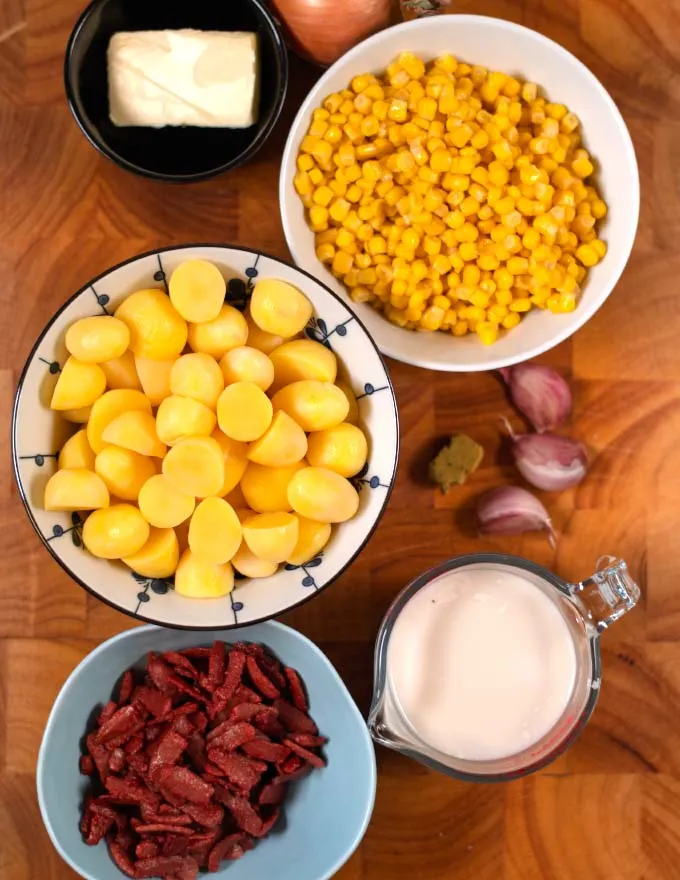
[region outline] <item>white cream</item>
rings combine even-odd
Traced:
[[[421,740],[443,753],[467,761],[495,760],[517,754],[541,739],[556,724],[569,702],[576,676],[576,652],[569,628],[555,604],[536,586],[518,574],[501,569],[463,568],[447,573],[416,593],[398,616],[388,645],[387,670],[389,684],[408,722]]]
[[[124,32],[113,34],[108,50],[109,115],[116,126],[184,126],[244,128],[253,125],[257,119],[257,104],[259,100],[257,34],[245,32],[219,32],[185,29],[179,30]]]

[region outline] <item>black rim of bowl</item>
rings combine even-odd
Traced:
[[[134,619],[169,629],[204,631],[209,630],[227,631],[253,625],[274,619],[307,603],[323,592],[348,570],[364,549],[377,529],[386,510],[395,484],[398,468],[400,448],[400,423],[395,391],[386,362],[372,337],[358,316],[350,310],[344,301],[322,282],[305,270],[279,258],[251,248],[221,243],[200,242],[156,248],[119,262],[93,278],[66,300],[44,327],[30,351],[19,378],[13,404],[11,430],[11,448],[13,472],[23,506],[31,525],[46,549],[67,575],[88,593],[111,608]],[[16,429],[19,404],[26,375],[39,347],[47,333],[63,312],[80,296],[103,278],[122,267],[151,256],[190,248],[224,248],[261,256],[295,270],[321,286],[325,292],[347,309],[361,328],[384,368],[391,396],[396,426],[396,442],[394,467],[382,506],[374,523],[355,552],[339,570],[321,587],[303,599],[272,614],[239,623],[220,626],[191,626],[162,622],[122,607],[98,593],[72,571],[54,550],[38,526],[25,493],[19,471],[19,458],[16,439]]]
[[[94,136],[89,123],[79,111],[72,82],[71,61],[73,50],[83,25],[94,11],[111,0],[92,0],[79,17],[68,39],[65,55],[63,72],[65,89],[68,105],[81,131],[93,147],[116,165],[130,172],[150,179],[178,183],[198,182],[211,179],[243,164],[254,156],[268,139],[281,114],[287,92],[289,74],[288,56],[285,41],[278,23],[267,8],[258,0],[249,0],[259,13],[269,29],[281,72],[281,80],[273,109],[269,119],[254,139],[242,153],[225,163],[212,169],[195,173],[174,175],[157,172],[129,161],[111,149],[105,141]]]

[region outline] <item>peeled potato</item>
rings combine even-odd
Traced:
[[[225,386],[237,382],[249,382],[255,384],[264,391],[268,390],[274,379],[274,366],[267,355],[255,348],[248,346],[239,346],[228,351],[220,360],[220,366],[223,376]]]
[[[336,385],[345,395],[348,401],[349,407],[349,411],[345,421],[354,425],[358,425],[360,420],[359,408],[357,399],[351,387],[347,382],[340,380],[336,380]]]
[[[247,578],[263,578],[271,576],[276,573],[278,567],[277,563],[268,562],[255,556],[248,546],[244,540],[238,551],[230,561],[234,569]]]
[[[228,437],[218,429],[213,432],[212,436],[219,444],[223,454],[225,474],[223,484],[218,494],[222,497],[236,490],[248,464],[248,449],[247,445]],[[241,494],[240,501],[245,507],[245,501]],[[230,502],[234,506],[230,499],[225,499]]]
[[[289,505],[299,515],[323,523],[339,523],[350,519],[356,514],[360,500],[355,489],[346,479],[335,472],[322,467],[307,467],[295,474],[288,485],[287,494]]]
[[[273,389],[277,390],[284,386],[294,382],[309,379],[313,379],[325,382],[335,382],[337,371],[337,360],[333,352],[318,342],[307,339],[297,339],[285,343],[270,353],[270,357],[274,366],[275,374]]]
[[[247,323],[242,313],[231,305],[223,304],[216,318],[211,321],[199,324],[190,324],[188,334],[189,344],[193,351],[205,353],[217,359],[221,358],[226,352],[236,347],[245,346],[249,333]]]
[[[82,408],[62,411],[62,415],[67,421],[79,424],[86,424],[90,418],[92,406]]]
[[[175,361],[170,373],[170,389],[172,394],[179,395],[195,399],[212,409],[216,408],[217,400],[224,387],[224,381],[221,369],[213,357],[204,353],[190,353],[182,356]]]
[[[227,562],[235,555],[242,541],[242,529],[240,521],[230,504],[220,498],[206,498],[198,504],[190,522],[188,539],[190,548],[193,554],[203,560],[219,564]]]
[[[344,421],[349,411],[349,403],[345,394],[335,384],[314,380],[302,380],[288,385],[276,392],[272,400],[274,411],[283,410],[306,432],[325,430],[334,427]]]
[[[299,527],[298,541],[293,551],[285,560],[289,564],[300,566],[317,556],[330,539],[332,529],[330,523],[317,522],[298,515]]]
[[[156,417],[156,428],[159,439],[167,445],[172,446],[180,440],[190,436],[200,435],[209,436],[216,427],[216,417],[214,412],[202,403],[192,398],[172,395],[161,402]]]
[[[309,434],[307,459],[313,467],[327,468],[345,477],[352,477],[362,469],[367,460],[368,446],[364,433],[356,426],[345,422],[330,429]]]
[[[151,413],[138,410],[131,410],[116,417],[105,428],[102,434],[102,438],[105,443],[131,450],[142,455],[162,458],[168,449],[158,438],[156,428],[156,421]]]
[[[172,304],[180,315],[188,322],[200,323],[214,320],[218,315],[223,304],[226,293],[226,283],[218,268],[207,260],[193,259],[184,262],[175,269],[169,280],[169,294]]]
[[[106,375],[98,364],[83,363],[71,356],[66,361],[60,373],[55,386],[50,405],[53,410],[75,410],[92,405],[104,392],[106,388]]]
[[[158,406],[166,397],[170,396],[170,374],[176,359],[156,360],[137,357],[135,363],[142,389],[149,399],[152,406]]]
[[[248,466],[241,480],[240,487],[248,507],[259,513],[282,511],[287,511],[291,509],[287,493],[289,483],[295,474],[306,466],[305,461],[286,467],[267,467],[251,462]]]
[[[109,492],[104,482],[97,474],[83,468],[65,468],[52,475],[45,486],[44,501],[44,509],[50,511],[74,511],[91,510],[108,507],[110,500]]]
[[[209,562],[198,557],[190,550],[186,550],[181,556],[175,577],[175,593],[190,598],[216,599],[228,595],[234,587],[234,578],[233,569],[230,563],[218,564]]]
[[[132,556],[140,550],[148,540],[150,531],[149,526],[138,509],[131,504],[117,504],[107,508],[94,511],[86,520],[83,527],[83,542],[88,551],[97,557],[107,559],[119,559]]]
[[[68,327],[65,337],[65,345],[70,354],[83,363],[95,363],[99,364],[122,356],[129,346],[130,340],[130,331],[124,322],[108,314],[80,319]]]
[[[239,509],[246,508],[248,507],[240,485],[236,485],[225,497],[225,500],[238,512]],[[247,461],[246,466],[247,468]]]
[[[195,507],[195,501],[194,497],[178,490],[161,473],[151,477],[141,488],[138,500],[139,508],[145,520],[152,526],[159,528],[173,528],[180,525],[192,515]]]
[[[151,413],[151,405],[145,395],[141,391],[122,389],[105,392],[93,405],[87,427],[88,442],[95,453],[99,453],[106,444],[103,438],[103,432],[112,421],[120,415],[131,410]]]
[[[262,279],[255,284],[250,303],[250,313],[255,324],[261,329],[268,333],[288,338],[293,337],[304,329],[312,315],[312,306],[309,300],[296,288],[286,282],[274,279]]]
[[[262,465],[273,467],[285,467],[301,461],[306,455],[308,444],[307,436],[300,426],[282,410],[274,415],[270,426],[261,438],[250,444],[248,451],[248,459]]]
[[[123,558],[123,562],[136,572],[144,577],[153,578],[167,578],[174,574],[177,568],[179,560],[179,546],[177,536],[172,528],[161,529],[151,528],[148,539],[141,549],[134,554]]]
[[[59,454],[58,465],[59,469],[86,469],[94,472],[95,455],[89,444],[87,437],[87,433],[85,429],[81,429],[73,435],[66,441]]]
[[[104,362],[100,364],[106,376],[108,389],[136,389],[141,390],[141,383],[136,368],[134,354],[128,350],[118,357]]]
[[[204,498],[219,495],[225,482],[225,463],[223,449],[214,437],[194,436],[184,438],[169,450],[162,463],[162,471],[167,480],[177,489],[190,496]]]
[[[97,454],[95,461],[95,471],[104,481],[111,494],[125,501],[137,501],[141,489],[145,482],[157,473],[153,460],[130,450],[111,445],[106,447]]]
[[[126,324],[130,333],[130,348],[137,357],[163,360],[179,357],[187,341],[187,325],[183,317],[176,311],[167,295],[159,289],[147,289],[135,292],[126,298],[115,312],[115,316]]]
[[[294,514],[283,512],[271,512],[257,515],[246,520],[243,525],[243,537],[248,547],[256,557],[265,561],[275,563],[283,562],[293,551],[297,543],[299,532],[298,518]]]
[[[247,335],[248,345],[260,351],[265,354],[268,354],[286,341],[284,337],[274,334],[268,333],[260,328],[253,320],[249,308],[246,311],[246,317],[248,336]]]
[[[217,418],[220,429],[223,433],[235,440],[246,442],[257,440],[265,433],[271,423],[273,414],[272,403],[263,390],[251,382],[236,382],[226,387],[219,397],[217,404]]]

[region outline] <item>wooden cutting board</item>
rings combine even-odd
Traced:
[[[601,700],[587,731],[565,757],[534,777],[504,786],[472,786],[445,779],[393,753],[379,750],[379,787],[374,818],[361,848],[337,877],[346,880],[673,880],[680,875],[680,500],[680,54],[680,0],[455,0],[455,10],[500,16],[530,26],[562,43],[593,70],[616,99],[630,128],[640,160],[642,205],[640,229],[631,262],[612,298],[577,336],[544,358],[571,380],[576,398],[571,430],[591,446],[593,464],[582,487],[548,500],[560,537],[555,553],[540,536],[480,541],[474,534],[471,512],[474,496],[514,474],[500,440],[498,416],[511,413],[495,376],[431,374],[391,362],[402,422],[401,469],[389,509],[366,551],[340,582],[285,620],[318,642],[337,666],[364,711],[370,698],[373,639],[390,600],[411,577],[444,557],[485,548],[525,554],[572,580],[589,574],[601,553],[617,553],[627,559],[645,594],[641,605],[604,638],[604,683]],[[287,258],[277,207],[278,166],[289,122],[318,71],[293,59],[287,107],[270,142],[249,166],[201,186],[171,186],[134,178],[100,157],[87,143],[69,114],[62,90],[62,52],[83,0],[0,0],[0,391],[6,439],[15,382],[36,336],[56,309],[89,278],[130,255],[161,245],[208,240],[247,244]],[[62,880],[75,876],[58,857],[41,825],[33,782],[37,752],[50,705],[70,671],[98,642],[135,623],[83,593],[52,560],[33,533],[17,496],[6,445],[0,472],[0,876],[5,880]],[[444,500],[426,483],[426,465],[435,441],[455,431],[467,432],[487,449],[483,466],[466,488]]]

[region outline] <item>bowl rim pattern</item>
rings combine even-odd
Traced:
[[[309,272],[282,259],[253,248],[214,242],[193,242],[156,248],[136,255],[111,266],[84,284],[64,302],[48,321],[32,346],[17,381],[12,408],[11,427],[11,446],[12,470],[25,513],[42,544],[67,575],[90,595],[117,611],[142,622],[162,628],[198,632],[219,630],[225,632],[267,622],[300,607],[322,593],[347,571],[363,551],[377,529],[388,506],[397,476],[400,450],[400,429],[399,412],[393,383],[383,355],[361,320],[351,312],[339,296]],[[140,613],[139,608],[133,610],[117,604],[100,593],[77,575],[53,548],[36,521],[20,475],[17,441],[17,428],[19,405],[26,376],[44,338],[65,310],[94,285],[120,268],[146,258],[193,248],[225,248],[264,257],[302,274],[323,288],[324,292],[340,303],[352,316],[364,333],[367,341],[375,352],[384,370],[393,407],[396,432],[393,469],[385,489],[385,496],[376,519],[355,551],[328,581],[297,602],[264,616],[226,625],[204,625],[163,622]]]

